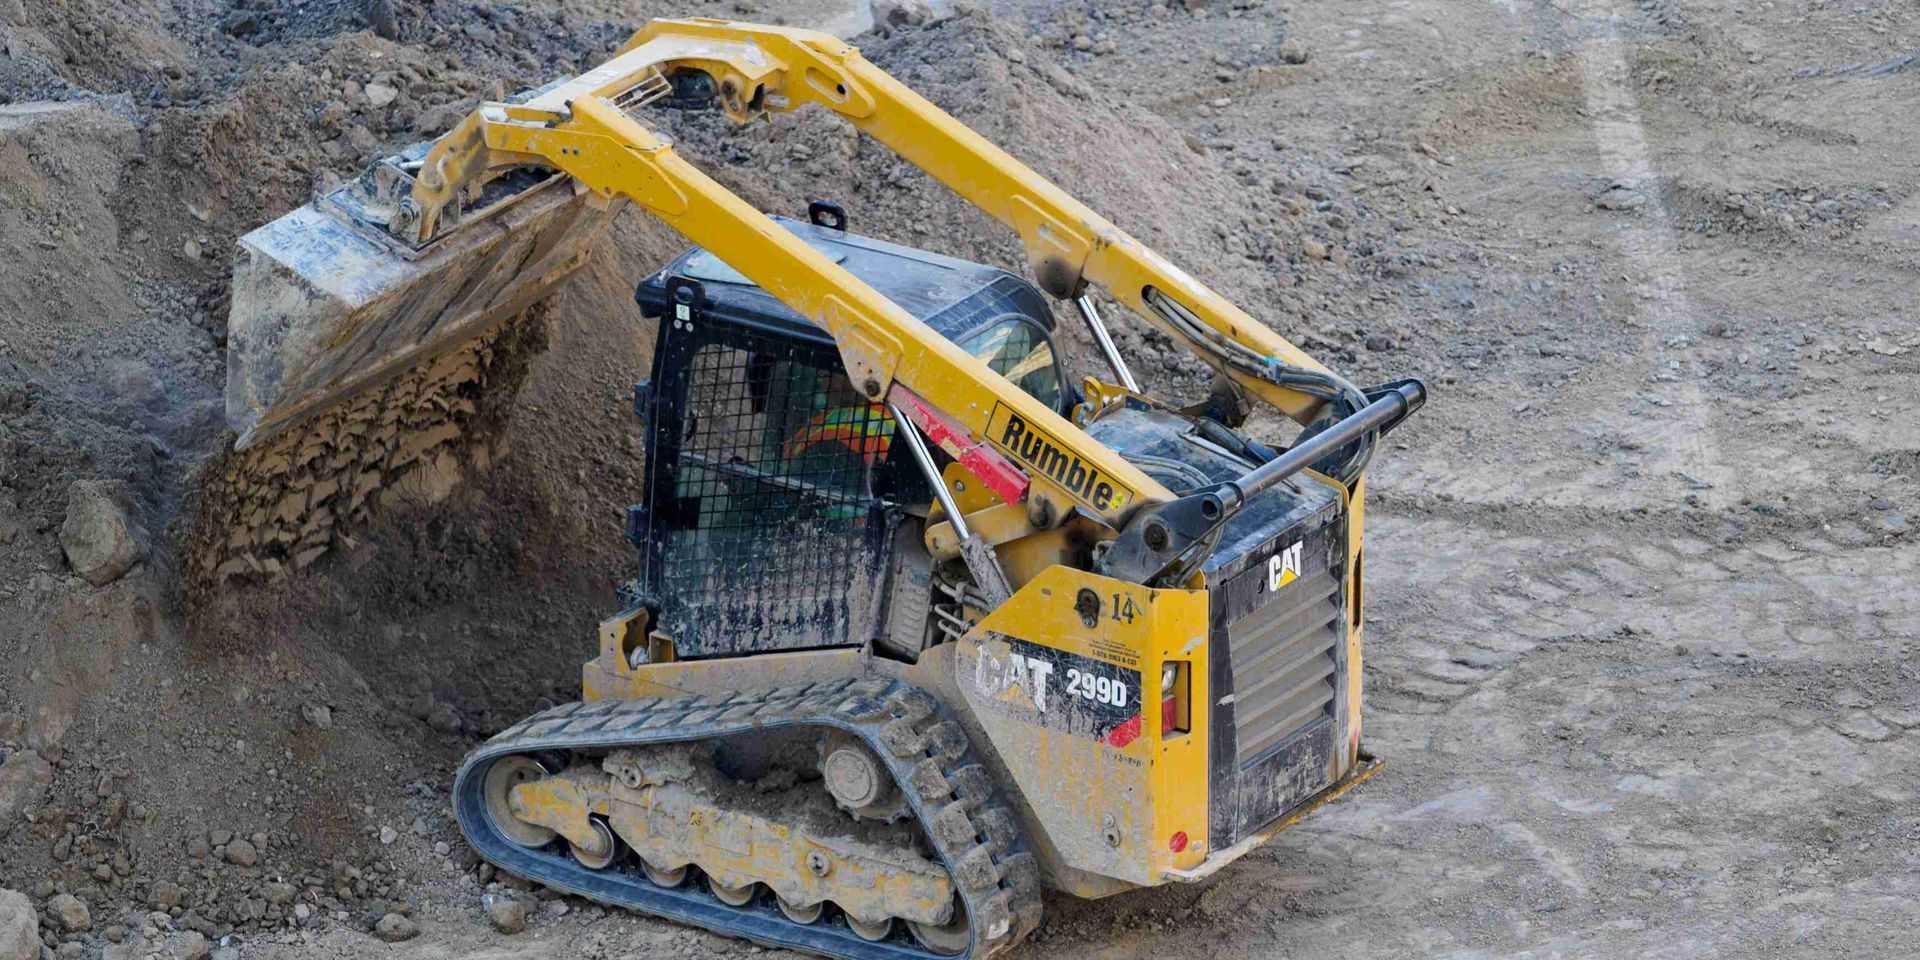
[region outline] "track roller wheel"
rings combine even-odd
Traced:
[[[783,898],[779,898],[776,902],[781,913],[793,922],[805,925],[816,923],[824,914],[824,903],[816,903],[809,906],[798,906]]]
[[[874,942],[885,940],[892,934],[894,927],[894,920],[890,917],[876,923],[866,923],[848,913],[845,917],[848,927],[861,939]]]
[[[728,887],[709,876],[708,885],[713,895],[722,902],[730,906],[744,907],[751,903],[757,891],[758,883],[750,882],[738,887]]]
[[[508,756],[495,761],[487,770],[483,787],[486,815],[499,833],[514,844],[531,849],[543,848],[557,836],[554,830],[520,820],[512,811],[510,801],[512,789],[521,784],[539,781],[550,775],[550,771],[531,756]]]
[[[593,850],[569,843],[569,848],[575,860],[587,869],[596,871],[605,869],[616,860],[620,847],[619,842],[608,825],[596,816],[589,820],[594,832]]]
[[[908,927],[914,939],[932,953],[947,956],[956,956],[966,951],[970,941],[970,931],[969,922],[963,906],[956,898],[953,908],[953,916],[947,923],[938,925],[908,921]]]
[[[657,866],[649,861],[642,859],[642,869],[647,878],[656,885],[666,888],[678,888],[686,881],[689,869],[685,866],[673,868],[666,868]]]

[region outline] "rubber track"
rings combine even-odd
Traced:
[[[1038,864],[1022,843],[1016,820],[996,796],[991,776],[971,755],[965,730],[942,714],[937,700],[923,690],[889,679],[837,680],[770,690],[706,696],[568,703],[529,717],[494,737],[467,756],[454,782],[454,807],[461,829],[478,854],[501,869],[555,889],[768,945],[854,960],[901,960],[940,957],[901,936],[869,943],[838,922],[795,923],[783,917],[764,892],[749,907],[727,907],[695,883],[671,890],[649,883],[632,859],[603,871],[587,870],[566,854],[564,841],[534,851],[509,842],[486,818],[483,786],[487,767],[505,756],[707,740],[760,730],[806,726],[839,729],[863,739],[890,768],[935,850],[952,876],[970,920],[971,946],[961,957],[984,960],[1016,944],[1039,925],[1041,904]]]

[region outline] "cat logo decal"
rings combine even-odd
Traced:
[[[1301,569],[1303,543],[1296,542],[1270,557],[1267,567],[1267,588],[1269,592],[1276,592],[1299,578]]]

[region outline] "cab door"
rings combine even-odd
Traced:
[[[882,406],[869,402],[845,377],[838,352],[819,331],[792,329],[757,318],[726,317],[706,312],[697,282],[677,278],[672,284],[645,412],[648,460],[647,489],[629,531],[642,550],[641,601],[658,608],[658,629],[673,638],[677,655],[683,658],[864,644],[875,632],[888,551],[902,512],[881,495],[894,466],[893,421]]]

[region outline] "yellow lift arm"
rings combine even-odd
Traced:
[[[697,87],[737,122],[815,102],[841,115],[1018,233],[1040,285],[1056,297],[1071,298],[1092,283],[1209,362],[1245,390],[1305,424],[1350,387],[1292,344],[862,57],[853,46],[822,32],[703,19],[651,21],[606,64],[544,89],[523,104],[486,103],[435,144],[388,229],[416,247],[430,244],[486,182],[507,170],[531,165],[558,168],[606,199],[629,198],[832,334],[853,382],[874,399],[901,405],[949,453],[982,456],[981,440],[1018,464],[1030,479],[1029,512],[1051,526],[1077,504],[1118,529],[1139,505],[1171,501],[1168,490],[708,177],[632,117],[631,107]],[[1042,459],[1021,457],[1022,438]]]

